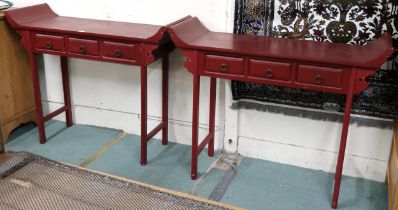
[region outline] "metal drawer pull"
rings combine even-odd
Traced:
[[[220,67],[221,72],[227,72],[229,70],[229,66],[228,65],[223,63],[222,65],[221,63],[221,69]]]
[[[114,55],[116,58],[120,58],[122,56],[122,52],[118,49],[116,51],[115,49]]]
[[[272,69],[267,69],[265,73],[266,78],[273,78],[274,77],[274,73],[273,73]]]
[[[51,50],[53,47],[51,42],[49,41],[47,41],[46,46],[45,44],[46,49]]]
[[[81,45],[80,48],[80,54],[86,54],[86,49],[84,45]]]
[[[321,78],[321,74],[320,76],[319,74],[315,76],[315,82],[314,80],[315,84],[320,85],[324,82],[322,76]]]

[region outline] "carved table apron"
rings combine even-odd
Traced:
[[[203,26],[198,19],[193,17],[170,27],[169,32],[172,39],[176,45],[186,57],[185,66],[193,75],[193,105],[192,128],[192,154],[191,175],[192,179],[197,179],[197,169],[198,155],[208,144],[208,155],[213,157],[214,153],[216,87],[216,78],[220,78],[280,86],[328,92],[346,95],[346,104],[336,171],[332,207],[337,208],[350,117],[353,96],[359,93],[367,87],[367,83],[365,79],[383,64],[393,52],[392,42],[390,35],[385,34],[378,40],[366,46],[356,46],[340,44],[275,38],[212,32]],[[201,143],[198,142],[200,76],[206,76],[211,78],[210,89],[209,133]]]

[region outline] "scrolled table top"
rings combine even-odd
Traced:
[[[209,30],[195,17],[191,18],[171,26],[168,29],[172,39],[178,48],[217,52],[218,53],[227,53],[248,56],[254,56],[270,58],[285,59],[296,61],[320,63],[335,65],[377,69],[387,60],[394,50],[391,37],[387,32],[377,40],[365,46],[350,45],[337,43],[328,43],[315,41],[299,40],[248,35],[242,35],[227,33],[213,32]]]
[[[130,41],[137,41],[151,43],[157,43],[162,39],[164,34],[167,30],[167,26],[122,22],[71,17],[60,16],[51,9],[48,4],[41,4],[20,8],[5,11],[5,16],[12,27],[18,30],[28,30],[52,33],[75,35],[79,35],[103,38],[112,38]],[[179,21],[174,22],[178,23]]]

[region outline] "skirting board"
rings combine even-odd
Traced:
[[[239,137],[239,153],[244,156],[249,157],[267,160],[280,163],[306,168],[318,170],[334,173],[337,160],[337,153],[308,148],[292,145],[260,140],[243,137]],[[368,179],[380,182],[384,182],[386,178],[386,174],[388,163],[388,161],[379,160],[363,157],[350,155],[346,155],[345,160],[343,174],[348,176]]]

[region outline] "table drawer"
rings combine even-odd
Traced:
[[[64,37],[62,36],[47,35],[41,34],[35,34],[35,48],[37,49],[53,51],[61,51],[59,52],[65,51],[65,46]]]
[[[324,86],[338,88],[342,88],[343,82],[343,69],[333,68],[304,65],[299,65],[298,67],[297,78],[297,82],[301,83],[310,84],[321,86]]]
[[[288,81],[292,80],[291,79],[291,64],[289,63],[278,62],[268,61],[264,61],[251,59],[250,61],[250,65],[249,76],[257,77],[261,79]]]
[[[136,54],[137,49],[136,45],[132,44],[128,44],[122,43],[103,41],[105,42],[102,42],[102,46],[103,56],[107,58],[118,59],[134,61],[137,59],[137,52]]]
[[[99,55],[99,41],[95,40],[82,39],[74,38],[69,38],[68,40],[69,52],[74,54],[89,55],[95,56]]]
[[[205,71],[215,72],[220,73],[238,75],[243,75],[244,73],[244,65],[243,58],[228,57],[224,56],[210,55],[206,55],[205,60]]]

